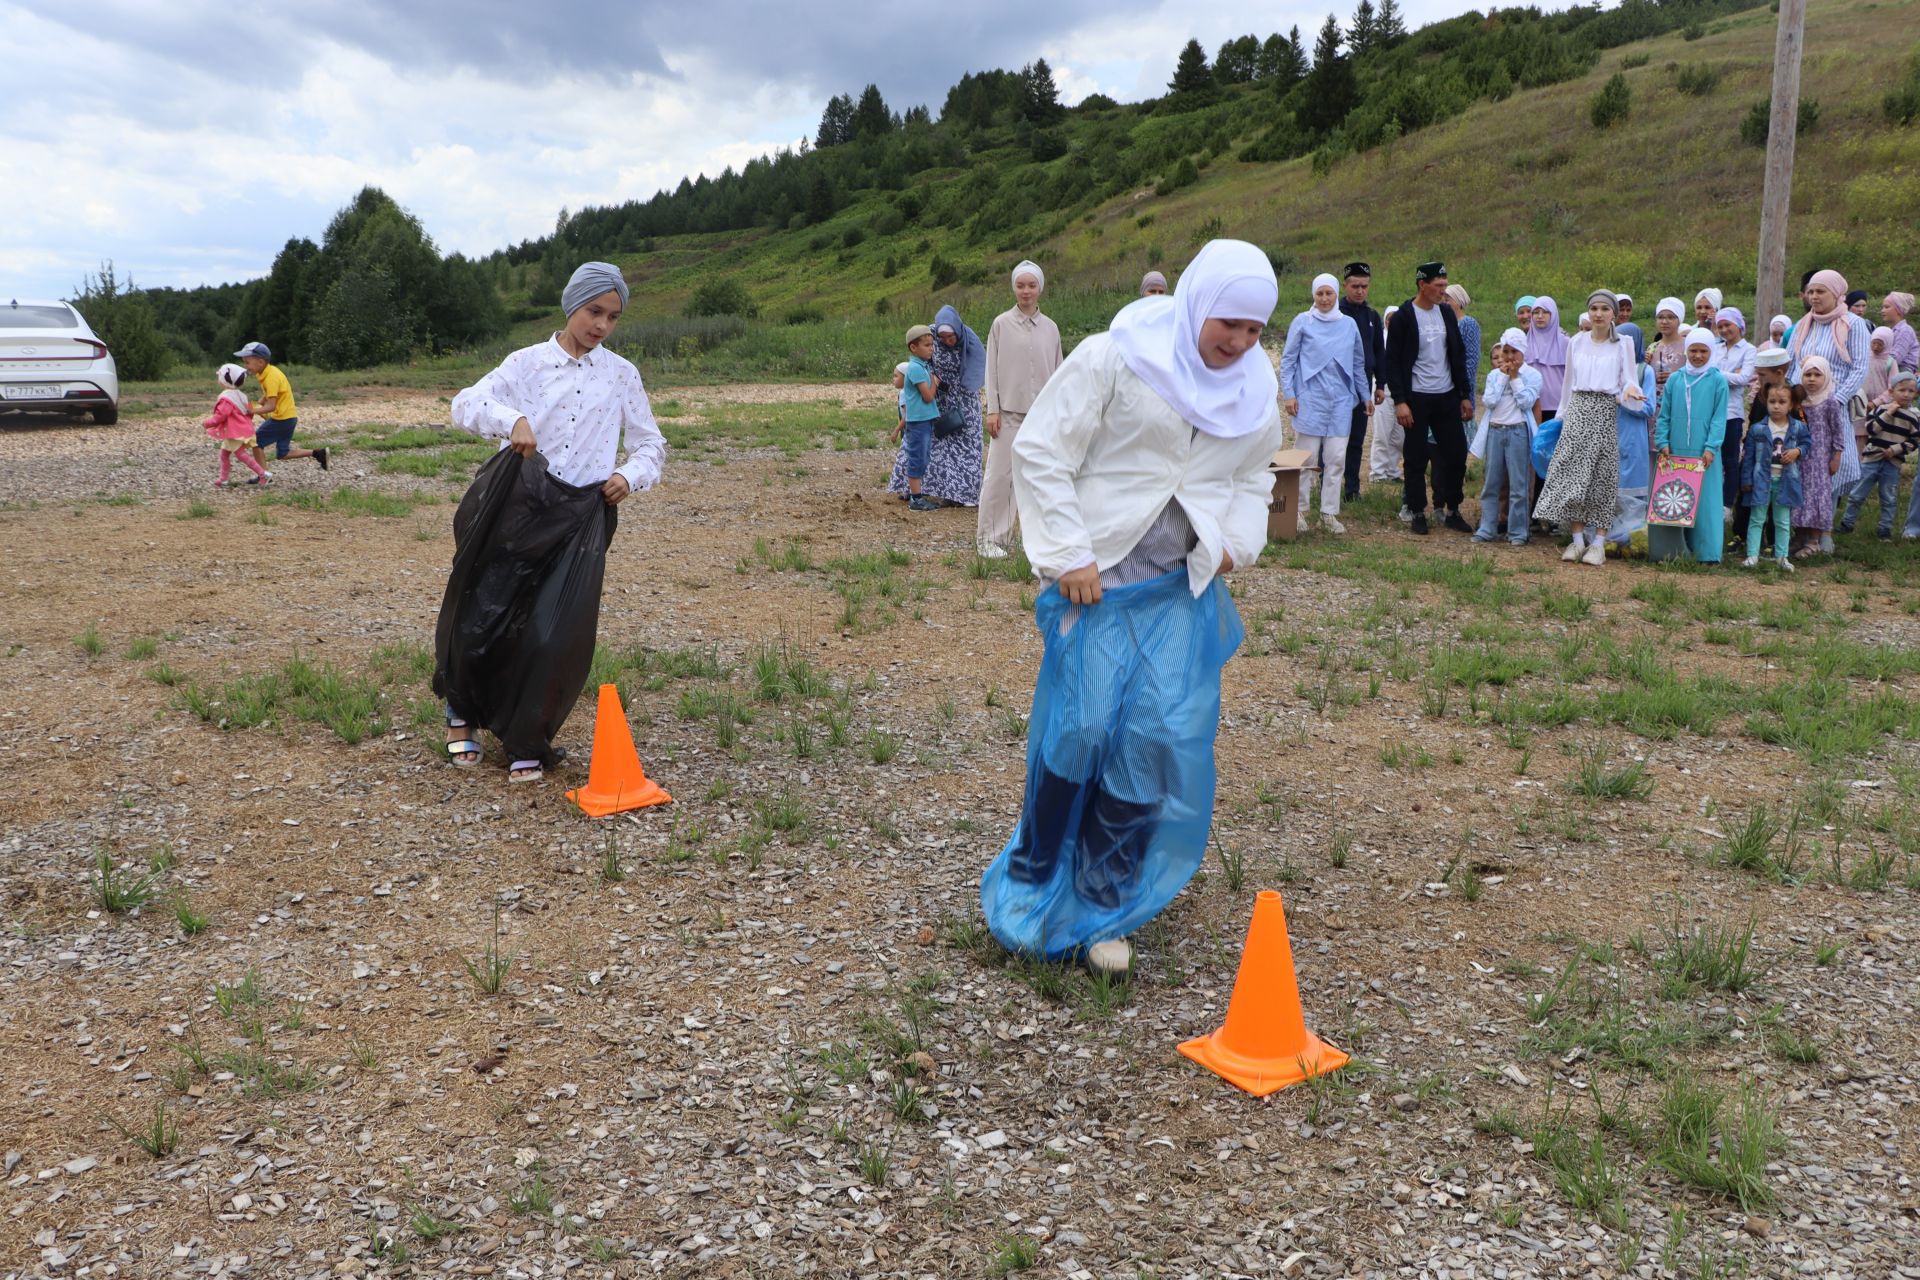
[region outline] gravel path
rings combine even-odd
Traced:
[[[602,644],[715,652],[755,716],[731,749],[682,700],[699,678],[630,685],[635,738],[675,805],[593,824],[559,795],[582,780],[590,723],[576,713],[560,785],[508,790],[497,767],[450,771],[401,704],[390,731],[349,747],[313,724],[221,732],[147,674],[157,662],[207,689],[300,655],[358,671],[384,646],[427,643],[446,566],[454,482],[371,474],[363,452],[288,473],[288,490],[355,486],[432,498],[402,519],[367,518],[204,491],[213,463],[193,406],[177,405],[114,429],[0,423],[0,527],[16,551],[0,584],[0,764],[14,781],[0,807],[0,1145],[0,1275],[324,1277],[346,1275],[982,1276],[1007,1267],[1057,1277],[1438,1277],[1695,1275],[1918,1277],[1915,892],[1774,884],[1704,858],[1737,812],[1807,781],[1798,757],[1744,738],[1615,739],[1657,779],[1653,801],[1574,802],[1564,789],[1592,727],[1539,735],[1524,777],[1493,722],[1423,711],[1419,684],[1389,678],[1378,697],[1318,712],[1301,690],[1324,679],[1313,646],[1288,654],[1282,633],[1370,608],[1376,585],[1261,566],[1237,584],[1254,646],[1228,670],[1216,858],[1147,932],[1132,987],[1105,993],[1071,971],[1009,964],[977,936],[977,877],[1016,819],[1024,756],[1017,729],[1040,653],[1018,583],[969,576],[970,511],[914,519],[879,492],[889,459],[876,450],[686,462],[624,512],[610,559]],[[1661,1083],[1594,1050],[1543,1052],[1527,1006],[1577,962],[1632,992],[1622,1018],[1714,1029],[1674,1061],[1717,1088],[1751,1084],[1779,1108],[1785,1144],[1765,1167],[1771,1203],[1749,1209],[1683,1184],[1641,1147],[1610,1136],[1624,1186],[1616,1218],[1578,1208],[1529,1135],[1559,1109],[1584,1139],[1604,1106],[1652,1116]],[[1256,1101],[1196,1069],[1173,1050],[1223,1017],[1256,887],[1283,890],[1308,1023],[1357,1059],[1336,1078]],[[1676,909],[1687,923],[1755,920],[1756,985],[1660,1000],[1656,963]],[[893,621],[846,626],[831,559],[892,544],[912,551]],[[394,394],[303,407],[303,431],[343,439],[358,425],[442,422],[438,397]],[[836,692],[753,704],[749,665],[770,642],[828,676]],[[124,915],[100,909],[91,870],[99,853],[135,869],[172,859],[150,904]],[[1861,795],[1903,804],[1906,749],[1843,774]],[[1577,578],[1611,628],[1639,625],[1627,575]],[[1910,645],[1903,594],[1884,591],[1849,635]],[[851,399],[861,391],[783,388],[669,392],[692,413],[725,397]],[[818,569],[781,574],[753,562],[753,538],[804,543]],[[179,1140],[156,1160],[112,1127],[150,1127],[158,1104]],[[1433,768],[1388,770],[1380,752],[1401,741],[1433,753]],[[1779,1052],[1781,1026],[1818,1041],[1818,1062]],[[172,906],[185,899],[211,923],[185,937]],[[188,497],[213,501],[212,517],[181,519]]]

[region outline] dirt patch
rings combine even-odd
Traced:
[[[562,735],[574,758],[555,785],[509,791],[499,766],[450,770],[419,678],[389,678],[382,732],[351,747],[314,722],[222,731],[222,689],[298,658],[356,674],[431,642],[460,480],[383,473],[355,434],[445,421],[440,397],[386,394],[302,407],[303,435],[346,442],[332,473],[292,463],[272,496],[214,491],[196,402],[106,428],[0,428],[0,532],[14,550],[0,585],[0,754],[12,784],[0,806],[5,1148],[0,1269],[15,1274],[360,1274],[980,1275],[1000,1266],[1067,1275],[1660,1274],[1748,1258],[1752,1273],[1890,1274],[1913,1259],[1915,1082],[1911,761],[1899,732],[1845,765],[1756,739],[1727,711],[1711,735],[1641,736],[1585,713],[1563,727],[1503,723],[1502,685],[1456,685],[1438,706],[1433,647],[1542,652],[1573,632],[1616,648],[1569,697],[1623,688],[1640,639],[1691,674],[1775,685],[1794,676],[1737,646],[1835,637],[1896,653],[1912,643],[1911,589],[1885,575],[1849,582],[1698,575],[1671,580],[1780,610],[1808,591],[1820,622],[1741,620],[1725,644],[1656,619],[1645,566],[1568,569],[1543,545],[1494,557],[1520,595],[1477,611],[1439,577],[1407,589],[1270,555],[1234,587],[1252,638],[1227,672],[1215,857],[1141,942],[1140,974],[1118,994],[1062,968],[1005,964],[977,935],[977,878],[1016,820],[1037,644],[1027,584],[975,570],[970,510],[914,515],[880,492],[891,458],[877,449],[718,452],[625,507],[608,566],[602,646],[656,654],[621,669],[642,754],[676,804],[599,824],[580,818],[559,793],[584,779],[590,699]],[[1347,1074],[1256,1102],[1198,1071],[1173,1050],[1223,1017],[1255,888],[1284,891],[1309,1023],[1359,1060]],[[1654,1127],[1673,1072],[1720,1090],[1756,1083],[1782,1128],[1750,1206],[1682,1182],[1653,1141],[1601,1123],[1612,1107]],[[1769,879],[1714,860],[1747,813],[1832,785],[1837,808],[1804,802],[1791,835],[1803,860],[1890,858],[1880,886]],[[1757,982],[1662,995],[1678,936],[1752,921]],[[1585,1028],[1613,1015],[1600,989],[1575,1027],[1538,1003],[1570,974],[1603,974],[1628,1000],[1612,1012],[1671,1066],[1654,1070]],[[1583,1139],[1603,1135],[1623,1186],[1595,1200],[1537,1148],[1554,1115]],[[691,417],[719,402],[886,404],[885,389],[776,387],[667,391]],[[1650,798],[1582,797],[1571,788],[1601,746],[1605,772],[1641,763]],[[125,915],[101,906],[96,859],[104,851],[124,883],[153,873],[155,898]],[[1350,521],[1364,547],[1414,546],[1378,498]],[[404,499],[395,515],[336,505],[342,488]],[[1911,681],[1847,679],[1848,697],[1912,696]],[[727,732],[706,699],[726,694],[753,717]],[[1436,536],[1418,554],[1463,563],[1477,554]],[[780,699],[762,696],[755,662],[778,664]],[[159,1106],[159,1159],[112,1127],[149,1137]],[[206,720],[182,703],[190,687],[216,699]],[[893,546],[904,564],[851,563]]]

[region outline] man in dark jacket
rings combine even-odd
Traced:
[[[1416,294],[1396,311],[1386,334],[1385,377],[1395,403],[1396,420],[1405,431],[1405,503],[1413,514],[1412,531],[1423,535],[1429,532],[1427,462],[1432,459],[1432,490],[1435,507],[1446,509],[1445,526],[1467,534],[1474,530],[1460,514],[1467,448],[1464,422],[1472,417],[1474,397],[1466,372],[1464,344],[1454,310],[1442,299],[1448,282],[1444,264],[1429,261],[1416,270]]]
[[[1372,406],[1378,406],[1386,396],[1384,328],[1380,315],[1368,304],[1370,266],[1357,260],[1344,268],[1344,294],[1339,303],[1339,311],[1354,319],[1361,332],[1367,381],[1373,395]],[[1348,442],[1343,482],[1343,499],[1356,499],[1360,491],[1360,476],[1365,457],[1365,440],[1371,406],[1361,405],[1354,409]]]

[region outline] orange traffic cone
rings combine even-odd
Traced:
[[[1265,1096],[1307,1078],[1338,1069],[1349,1061],[1348,1055],[1320,1040],[1304,1026],[1281,895],[1275,890],[1259,892],[1225,1023],[1216,1033],[1179,1044],[1179,1052],[1255,1096]]]
[[[671,797],[644,773],[616,685],[609,683],[600,686],[588,785],[566,793],[587,815],[596,817],[670,802]]]

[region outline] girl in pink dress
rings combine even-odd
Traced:
[[[239,364],[227,363],[218,368],[217,376],[223,388],[215,403],[211,415],[202,422],[207,434],[220,445],[220,462],[216,488],[228,486],[232,459],[237,455],[254,472],[259,483],[271,483],[271,475],[254,457],[251,449],[255,436],[249,402],[241,388],[247,371]]]

